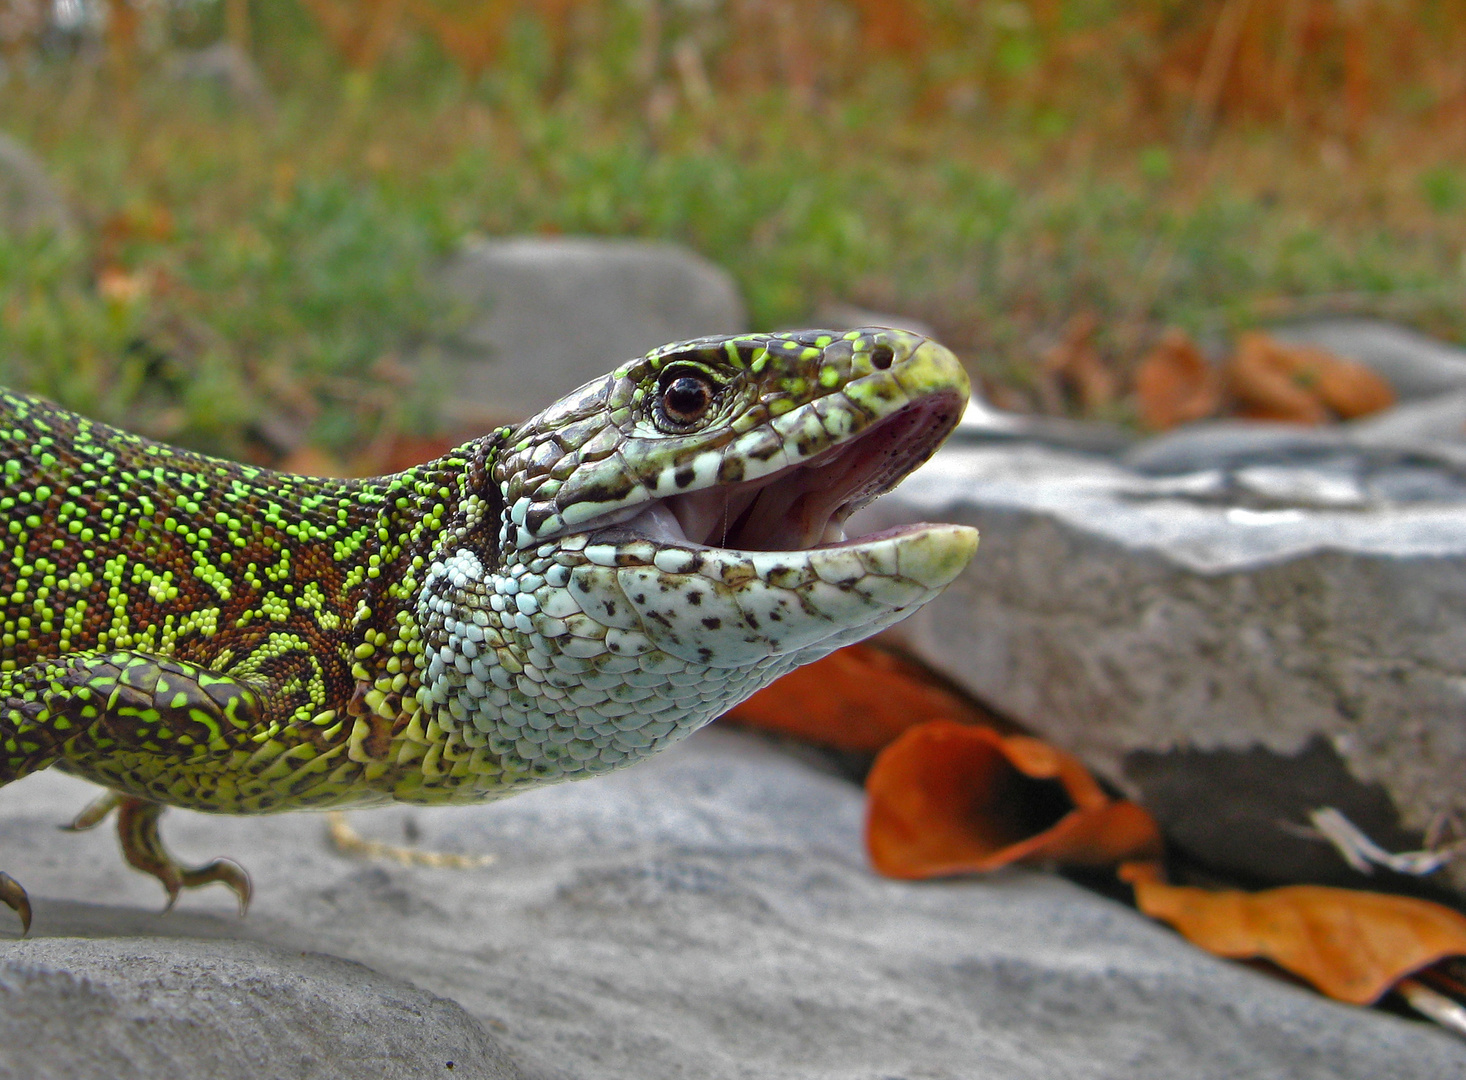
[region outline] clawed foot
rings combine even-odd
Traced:
[[[0,870],[0,901],[15,911],[21,921],[23,929],[22,937],[29,932],[32,919],[32,911],[28,896],[24,888],[10,875]]]
[[[237,898],[241,917],[246,913],[252,896],[252,885],[248,874],[242,866],[232,860],[220,858],[198,867],[182,865],[162,844],[158,822],[166,807],[148,800],[110,792],[86,807],[68,827],[72,830],[89,829],[102,822],[115,808],[118,812],[118,834],[124,857],[131,866],[158,879],[168,894],[165,912],[172,909],[182,889],[199,887],[214,882],[221,882],[233,891]],[[1,872],[0,899],[14,906],[28,927],[29,906],[23,910],[10,900],[5,881],[15,887],[24,903],[24,891]]]

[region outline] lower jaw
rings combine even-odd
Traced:
[[[887,628],[936,596],[971,560],[977,545],[977,531],[963,526],[916,524],[802,551],[751,551],[658,541],[610,529],[591,539],[584,551],[585,563],[572,570],[573,592],[611,600],[614,607],[629,609],[639,627],[628,648],[653,648],[687,661],[731,668],[799,652],[838,636],[841,646]]]

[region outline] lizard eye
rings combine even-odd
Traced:
[[[667,425],[675,430],[683,430],[695,424],[705,416],[714,401],[715,388],[710,379],[698,373],[684,371],[670,373],[664,378],[660,393],[658,412]]]

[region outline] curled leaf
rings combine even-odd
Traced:
[[[1319,425],[1335,418],[1350,419],[1388,408],[1394,401],[1393,391],[1387,383],[1368,368],[1318,348],[1286,344],[1260,332],[1242,334],[1227,369],[1232,391],[1238,400],[1244,416]]]
[[[729,715],[733,720],[801,739],[846,750],[875,752],[913,725],[935,717],[953,718],[970,724],[989,723],[993,718],[944,686],[922,667],[885,651],[863,644],[843,648],[820,661],[798,668],[735,708]]]
[[[1212,415],[1220,407],[1220,388],[1218,375],[1194,341],[1185,332],[1168,330],[1136,370],[1135,385],[1141,419],[1151,430],[1165,430]]]
[[[887,876],[911,879],[990,871],[1014,862],[1052,861],[1074,865],[1106,865],[1160,851],[1160,836],[1151,815],[1135,804],[1111,799],[1075,758],[1040,741],[1022,736],[1004,736],[989,728],[936,720],[912,727],[878,756],[865,782],[869,801],[866,840],[874,868]]]
[[[1292,886],[1251,893],[1173,886],[1164,882],[1156,866],[1131,864],[1121,868],[1121,877],[1134,885],[1137,904],[1146,914],[1169,923],[1194,944],[1223,957],[1265,959],[1302,978],[1332,998],[1360,1005],[1373,1003],[1405,977],[1447,956],[1466,955],[1466,916],[1436,903],[1409,897],[1317,886]]]

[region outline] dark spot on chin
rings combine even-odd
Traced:
[[[702,620],[702,624],[707,628],[711,630],[716,630],[721,628],[722,623],[720,617],[707,617]]]
[[[700,606],[703,596],[702,592],[696,591],[688,592],[687,599],[688,603],[692,606]]]
[[[674,482],[678,488],[685,488],[691,485],[695,479],[695,470],[689,465],[677,469],[674,474]]]
[[[639,593],[633,598],[635,603],[639,605],[646,603],[646,597],[644,593]]]

